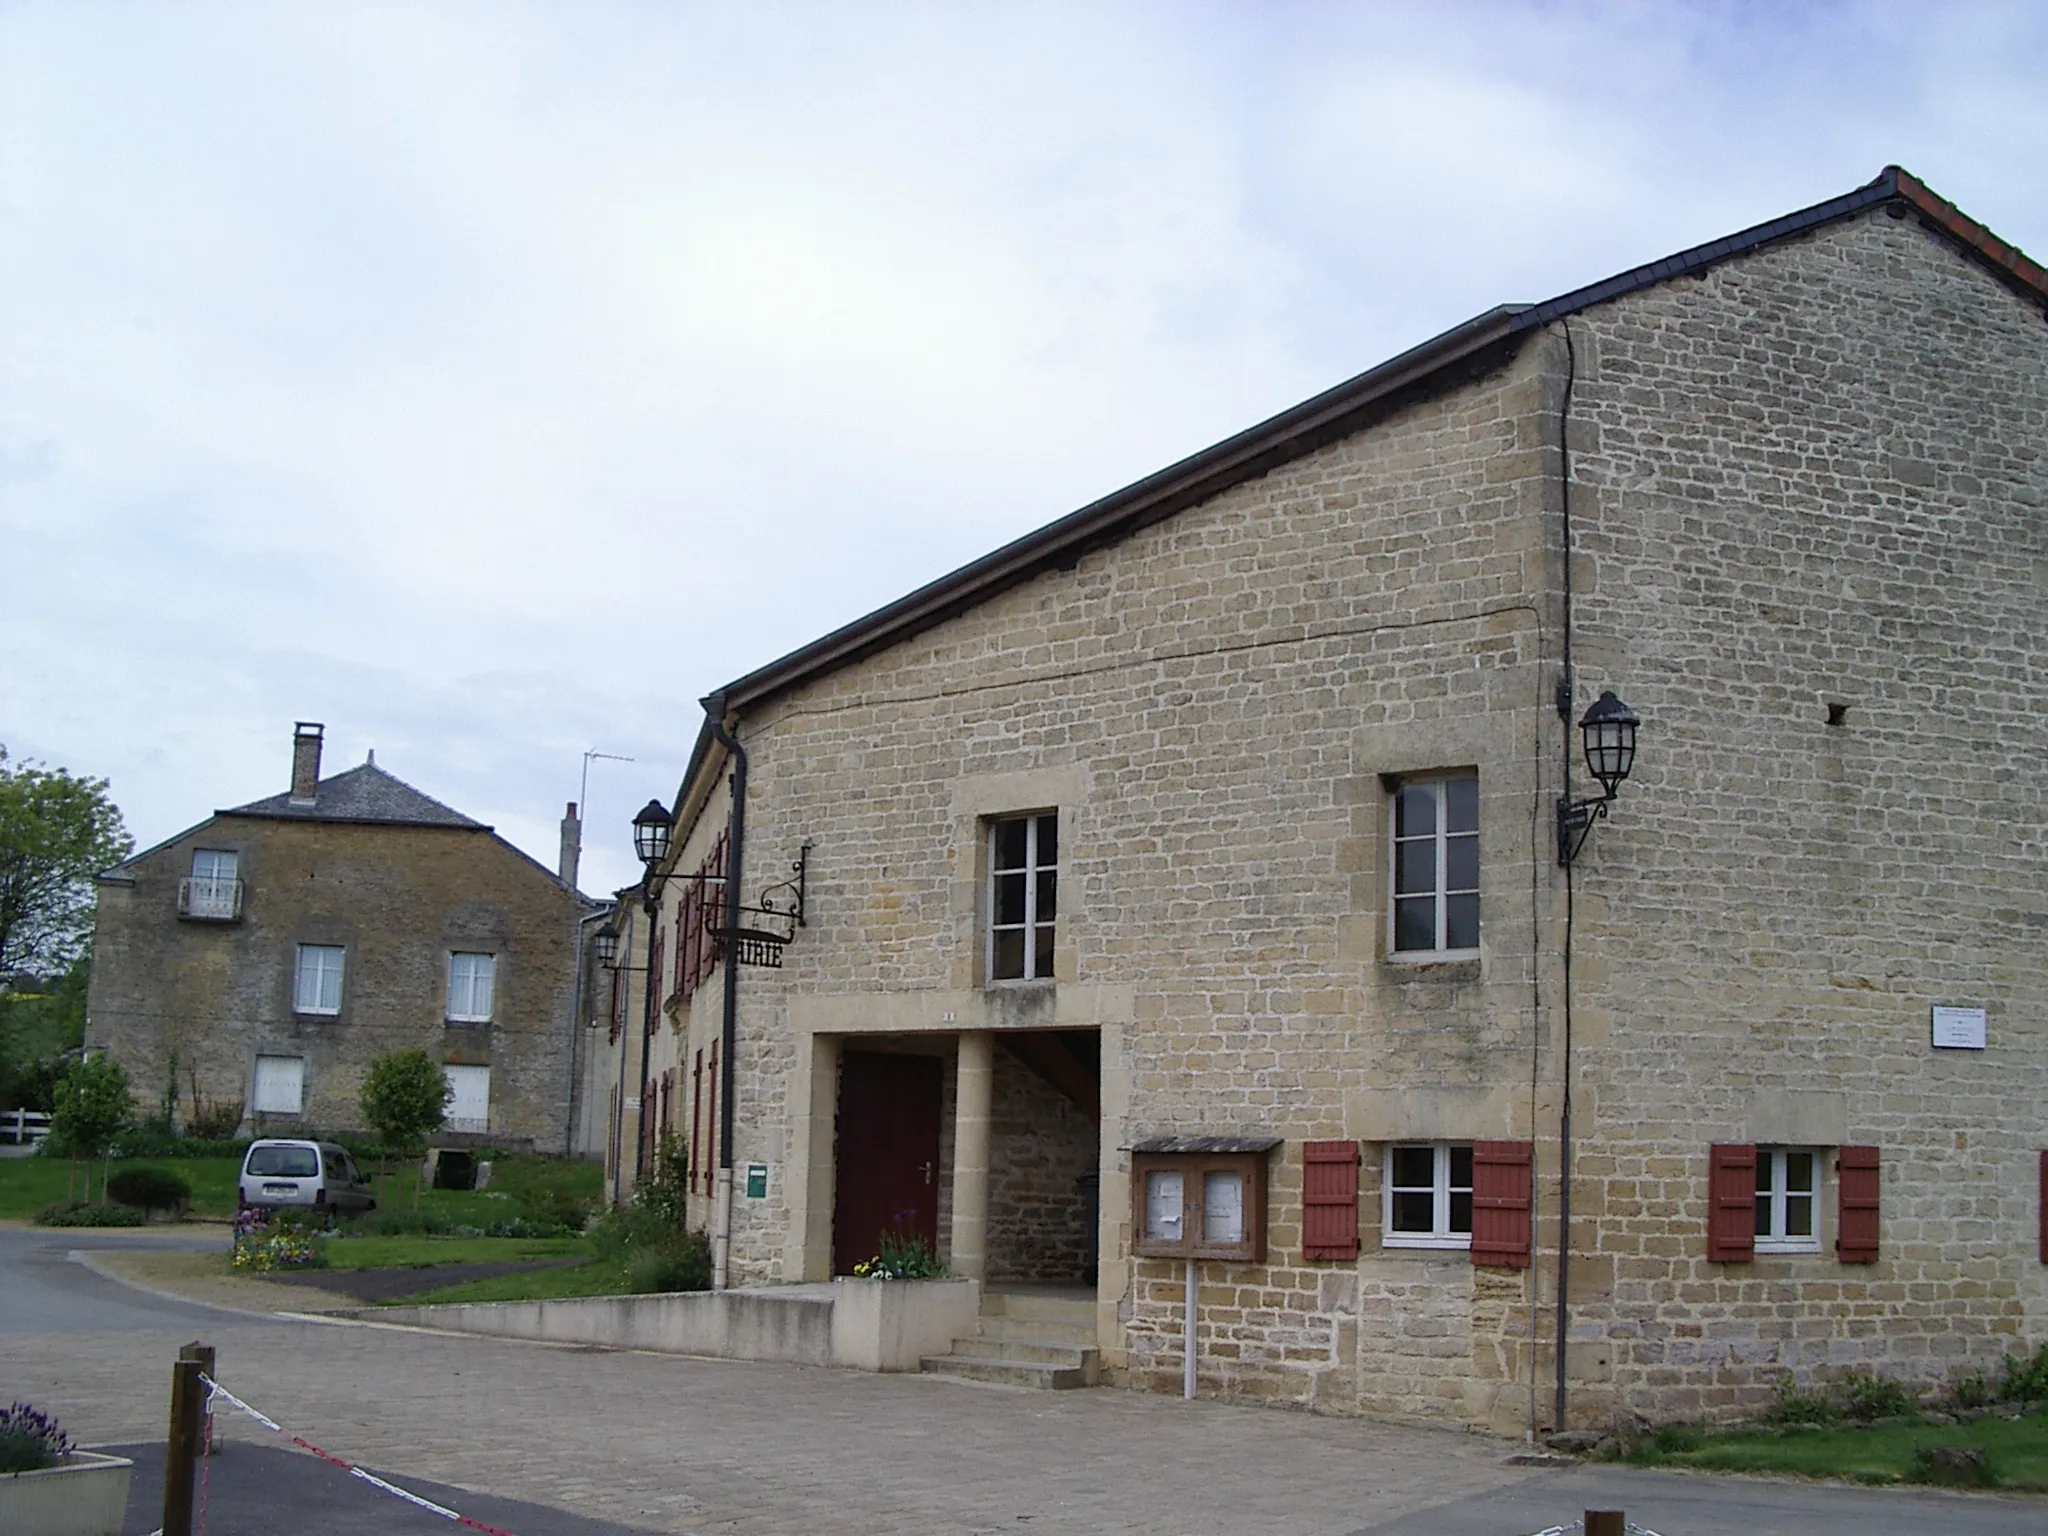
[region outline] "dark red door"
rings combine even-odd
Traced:
[[[850,1274],[855,1264],[876,1256],[882,1232],[918,1235],[936,1252],[941,1105],[942,1060],[928,1056],[846,1052],[841,1059],[837,1117],[834,1231],[834,1274]]]

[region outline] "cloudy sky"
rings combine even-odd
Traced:
[[[672,797],[708,690],[1003,542],[1500,302],[1535,300],[1854,188],[1896,161],[2039,258],[2048,253],[2048,6],[1938,4],[1032,3],[205,3],[0,0],[0,739],[12,755],[107,777],[140,844],[286,785],[292,721],[326,721],[331,771],[376,748],[380,764],[553,862],[555,824],[592,748],[635,758],[592,765],[586,889],[631,881],[626,821],[649,796]]]

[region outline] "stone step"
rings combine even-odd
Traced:
[[[1014,1342],[1019,1344],[1052,1345],[1078,1349],[1093,1348],[1096,1344],[1096,1330],[1093,1317],[1083,1326],[1066,1323],[983,1315],[979,1320],[977,1337],[988,1340]]]
[[[1048,1342],[1030,1342],[984,1336],[955,1339],[950,1357],[983,1360],[1008,1360],[1024,1363],[1079,1365],[1089,1350],[1089,1346],[1066,1341]]]
[[[1057,1323],[1086,1328],[1092,1333],[1096,1325],[1097,1304],[1093,1298],[1008,1291],[984,1292],[980,1309],[983,1318],[998,1317]]]
[[[992,1359],[955,1355],[925,1357],[921,1362],[921,1370],[926,1373],[1047,1390],[1075,1389],[1095,1385],[1098,1373],[1094,1351],[1085,1351],[1083,1360],[1073,1364]]]

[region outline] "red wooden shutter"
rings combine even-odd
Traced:
[[[1533,1143],[1521,1141],[1479,1141],[1473,1147],[1473,1196],[1471,1262],[1476,1266],[1521,1268],[1530,1266],[1533,1181]]]
[[[2039,1219],[2040,1258],[2042,1263],[2048,1264],[2048,1149],[2040,1152],[2039,1174],[2040,1194],[2038,1211]]]
[[[1757,1148],[1752,1144],[1716,1144],[1710,1147],[1710,1204],[1707,1258],[1715,1262],[1750,1262],[1754,1257]]]
[[[1878,1258],[1880,1172],[1878,1147],[1844,1146],[1838,1150],[1838,1192],[1837,1257],[1843,1263],[1875,1263]]]
[[[1358,1217],[1359,1147],[1354,1141],[1314,1141],[1304,1143],[1303,1204],[1304,1259],[1308,1261],[1344,1260],[1355,1259],[1359,1251]]]

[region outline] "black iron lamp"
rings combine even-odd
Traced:
[[[1605,690],[1579,721],[1588,771],[1602,785],[1603,795],[1575,800],[1567,795],[1557,800],[1559,865],[1570,866],[1581,850],[1595,820],[1606,817],[1622,783],[1629,777],[1635,759],[1639,717],[1610,690]]]
[[[651,869],[665,859],[669,848],[673,819],[658,800],[651,800],[633,820],[635,852],[642,863]]]
[[[599,965],[608,969],[615,968],[618,957],[620,934],[612,922],[608,919],[594,934],[595,955]]]

